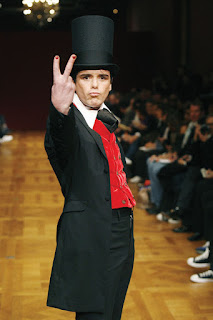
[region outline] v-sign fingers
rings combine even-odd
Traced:
[[[55,56],[53,60],[53,82],[55,83],[61,74],[60,69],[60,58],[59,56]]]
[[[72,54],[69,59],[65,68],[64,73],[63,75],[68,78],[69,77],[73,67],[74,63],[76,59],[76,55]]]

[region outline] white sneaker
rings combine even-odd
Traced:
[[[200,255],[196,257],[195,258],[191,257],[187,259],[187,264],[190,266],[197,268],[209,267],[210,265],[209,259],[209,255],[210,251],[208,247],[207,247],[205,251],[205,252]]]
[[[168,221],[170,224],[177,224],[181,222],[181,219],[176,217],[172,217],[174,218],[169,218]]]
[[[190,278],[190,279],[192,282],[201,283],[213,282],[213,271],[211,270],[207,270],[207,271],[197,274],[193,274]]]
[[[129,180],[131,183],[138,183],[142,181],[142,178],[139,176],[135,176]]]
[[[5,135],[1,138],[0,139],[0,143],[8,142],[12,140],[13,140],[13,136],[11,135]]]
[[[126,157],[125,158],[126,164],[128,165],[132,165],[132,160]]]
[[[163,221],[168,222],[168,216],[163,212],[161,212],[156,215],[156,219],[159,221]]]

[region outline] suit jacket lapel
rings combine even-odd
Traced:
[[[77,117],[88,131],[94,139],[98,146],[101,151],[105,157],[107,160],[107,158],[103,145],[102,140],[99,134],[90,128],[86,122],[80,111],[75,107],[74,106],[74,110],[75,114]]]

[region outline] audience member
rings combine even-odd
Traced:
[[[8,142],[12,140],[13,138],[14,137],[10,134],[8,133],[11,133],[11,130],[9,129],[5,120],[5,117],[2,115],[0,115],[0,143]]]

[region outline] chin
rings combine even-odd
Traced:
[[[93,107],[97,107],[97,108],[101,106],[101,104],[105,101],[103,101],[98,98],[93,98],[88,101],[88,105],[92,106]]]

